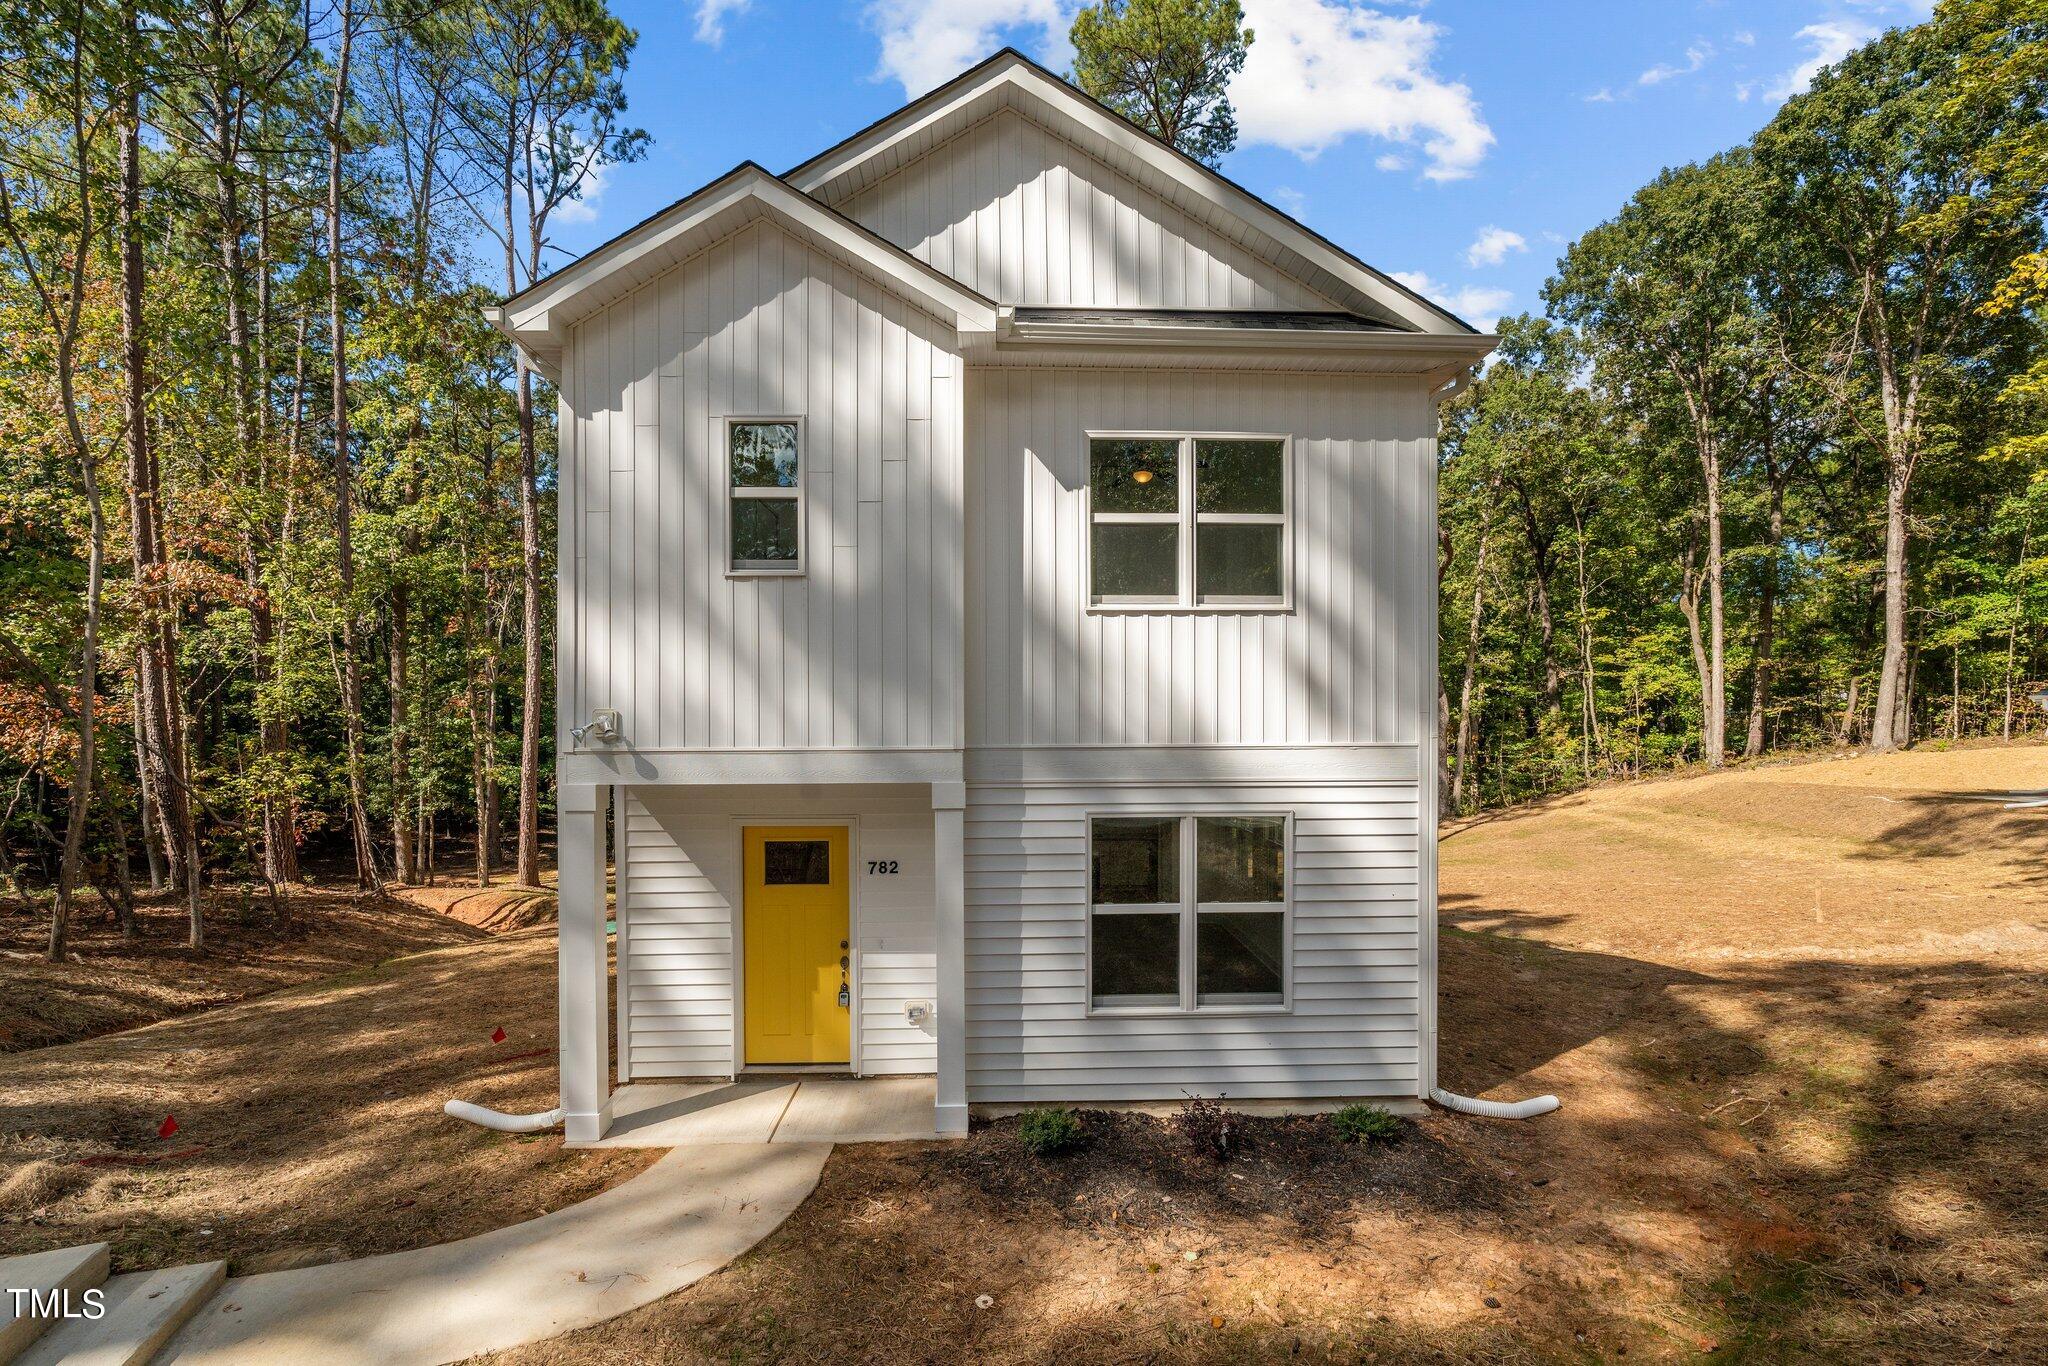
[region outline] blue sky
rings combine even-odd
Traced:
[[[1539,289],[1566,242],[1606,218],[1658,169],[1707,156],[1748,137],[1817,67],[1890,26],[1925,19],[1932,0],[1290,0],[1242,0],[1257,40],[1233,94],[1243,135],[1224,172],[1366,260],[1440,299],[1475,323],[1540,305]],[[630,122],[653,135],[645,161],[609,170],[550,236],[570,255],[588,249],[747,158],[781,172],[1008,43],[1064,71],[1073,0],[613,0],[641,37],[627,77]]]

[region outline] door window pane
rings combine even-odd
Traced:
[[[734,423],[731,428],[731,446],[732,484],[736,487],[763,488],[796,488],[798,480],[798,449],[795,423]]]
[[[764,840],[765,885],[830,885],[830,842],[821,840],[790,841]]]
[[[1113,914],[1096,916],[1093,923],[1093,996],[1097,1005],[1179,1005],[1180,915],[1176,914]]]
[[[1172,440],[1129,440],[1103,439],[1091,441],[1091,472],[1092,504],[1094,512],[1153,513],[1173,514],[1179,510],[1178,466],[1179,442]]]
[[[1204,912],[1198,914],[1196,988],[1197,1004],[1274,1004],[1283,1001],[1284,914],[1277,912]]]
[[[1197,512],[1279,514],[1284,512],[1284,442],[1267,440],[1203,440],[1196,443],[1196,506]]]
[[[1170,818],[1106,818],[1093,822],[1092,902],[1097,905],[1160,905],[1176,903],[1181,900],[1179,855],[1181,820]]]
[[[1278,524],[1215,524],[1203,522],[1197,528],[1197,590],[1200,598],[1281,598],[1283,590],[1282,561],[1283,527]]]
[[[1092,557],[1094,595],[1100,598],[1135,597],[1174,599],[1178,593],[1179,527],[1175,524],[1097,524],[1093,528]]]
[[[732,499],[732,555],[735,563],[766,562],[795,562],[798,557],[798,499],[783,497]]]
[[[1282,903],[1285,896],[1284,862],[1285,822],[1280,817],[1202,817],[1196,821],[1197,900],[1204,905],[1229,904]]]

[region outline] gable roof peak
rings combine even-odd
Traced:
[[[1474,336],[1478,331],[1454,314],[1384,274],[1218,172],[1102,104],[1020,50],[1007,45],[966,70],[785,173],[789,185],[828,204],[840,203],[1004,107],[1021,110],[1091,155],[1157,191],[1166,200],[1352,311],[1412,332]]]

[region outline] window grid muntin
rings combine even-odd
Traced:
[[[1292,811],[1249,809],[1096,811],[1086,813],[1087,932],[1084,936],[1084,977],[1087,1015],[1145,1015],[1156,1016],[1258,1014],[1287,1014],[1293,1011],[1294,820]],[[1094,922],[1097,916],[1154,915],[1176,912],[1180,917],[1178,976],[1181,1000],[1174,1004],[1122,1004],[1098,999],[1095,992]],[[1201,913],[1268,913],[1281,917],[1281,987],[1279,1000],[1199,1001],[1196,978],[1196,935]],[[1172,818],[1182,822],[1179,854],[1182,900],[1171,904],[1096,905],[1094,899],[1095,826],[1098,820]],[[1278,902],[1202,902],[1197,899],[1199,821],[1206,819],[1264,819],[1281,821],[1282,899]]]
[[[1178,611],[1216,609],[1290,610],[1292,601],[1292,520],[1293,442],[1291,435],[1274,433],[1089,431],[1087,467],[1089,523],[1084,541],[1090,558],[1085,571],[1088,608],[1139,609],[1151,607]],[[1280,513],[1233,513],[1198,511],[1196,444],[1206,441],[1273,442],[1280,446],[1282,509]],[[1168,441],[1177,442],[1175,476],[1178,510],[1172,514],[1095,511],[1094,450],[1095,442]],[[1095,593],[1096,567],[1092,550],[1095,525],[1177,524],[1176,594],[1171,597]],[[1281,529],[1279,595],[1200,595],[1196,581],[1198,528],[1205,525],[1278,525]]]

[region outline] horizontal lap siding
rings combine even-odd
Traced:
[[[1282,271],[1195,220],[1131,179],[1030,119],[1008,110],[977,124],[839,206],[844,213],[928,263],[1002,304],[1111,307],[1331,309],[1334,305]]]
[[[979,1102],[1176,1100],[1190,1094],[1246,1099],[1351,1096],[1414,1096],[1419,1087],[1421,949],[1418,907],[1418,794],[1413,784],[1249,784],[1169,786],[969,785],[965,828],[970,1099]],[[1086,817],[1120,810],[1288,810],[1294,813],[1293,1008],[1286,1015],[1088,1016],[1086,993],[1087,914]]]
[[[928,796],[885,787],[811,796],[776,790],[631,788],[623,808],[627,857],[621,893],[624,937],[622,1009],[627,1013],[625,1053],[633,1078],[730,1075],[734,1067],[735,908],[743,895],[735,819],[790,824],[851,817],[857,821],[852,845],[861,1069],[865,1074],[931,1073],[936,1065],[934,1018],[912,1026],[904,1014],[909,1001],[935,1002],[936,982],[932,879],[933,827]],[[869,876],[869,861],[893,860],[900,870],[895,876]]]
[[[628,743],[638,748],[957,747],[961,742],[959,604],[962,372],[951,330],[778,227],[755,222],[576,326],[563,377],[561,727],[605,706],[621,710]],[[803,417],[807,572],[802,577],[727,577],[725,419],[731,414]]]
[[[1422,616],[1434,563],[1434,408],[1419,380],[1295,374],[1203,374],[1105,369],[1032,371],[977,368],[970,372],[968,627],[969,744],[987,746],[1416,744],[1425,737],[1430,707],[1420,666],[1432,629]],[[1205,614],[1087,613],[1086,560],[1089,430],[1269,432],[1292,436],[1292,612]]]

